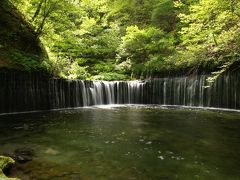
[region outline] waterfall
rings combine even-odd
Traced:
[[[173,105],[211,107],[221,108],[240,109],[240,81],[238,81],[240,74],[238,73],[228,73],[219,77],[214,83],[209,85],[206,80],[208,76],[206,75],[199,75],[187,77],[179,77],[159,78],[141,81],[94,81],[72,80],[55,79],[38,73],[26,73],[15,71],[11,72],[5,71],[0,73],[0,113],[19,112],[26,111],[45,110],[77,107],[108,104],[150,104]]]

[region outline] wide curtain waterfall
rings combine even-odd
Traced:
[[[86,106],[108,104],[151,104],[192,106],[240,109],[240,83],[237,79],[240,77],[239,73],[230,73],[219,77],[214,83],[210,84],[206,81],[208,76],[204,75],[200,75],[185,77],[175,77],[151,79],[142,81],[93,81],[71,80],[56,79],[48,77],[38,73],[26,73],[11,71],[0,72],[0,113],[20,112],[25,111],[45,110]]]

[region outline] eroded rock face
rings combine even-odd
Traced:
[[[43,53],[44,50],[41,48],[41,44],[39,39],[32,26],[26,21],[18,10],[14,6],[9,0],[0,0],[0,27],[1,25],[0,32],[0,43],[2,46],[0,49],[0,67],[16,68],[20,68],[22,69],[13,57],[14,51],[22,54],[30,54],[37,57],[36,60],[30,61],[37,63],[41,63],[41,57],[44,56]]]
[[[5,170],[11,167],[15,162],[12,158],[3,156],[0,156],[0,180],[18,180],[20,179],[13,178],[9,178],[2,172]]]

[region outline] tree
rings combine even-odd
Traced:
[[[122,37],[122,40],[120,45],[118,49],[118,52],[119,62],[128,61],[130,60],[132,64],[133,71],[137,71],[133,73],[140,74],[145,71],[149,71],[146,68],[146,64],[147,64],[152,61],[157,59],[160,61],[162,61],[164,57],[168,56],[172,51],[172,43],[168,38],[166,34],[161,30],[154,27],[150,27],[145,29],[140,30],[137,26],[129,26],[127,29],[126,35]]]
[[[239,23],[240,5],[238,0],[124,0],[21,0],[12,0],[18,9],[23,13],[25,17],[35,28],[35,30],[48,54],[49,58],[45,61],[45,65],[59,76],[64,77],[81,77],[94,78],[98,75],[114,73],[110,76],[119,77],[118,74],[131,75],[132,73],[137,76],[148,73],[161,73],[166,70],[169,71],[181,71],[187,69],[196,69],[207,68],[212,70],[219,66],[227,67],[226,63],[230,64],[238,58],[240,53],[239,46],[240,42]]]
[[[239,48],[239,26],[240,18],[238,15],[240,5],[240,1],[230,0],[200,0],[199,2],[191,5],[189,9],[189,13],[185,14],[180,14],[179,16],[184,27],[180,31],[182,42],[181,49],[185,49],[182,54],[192,54],[192,58],[189,60],[189,63],[198,64],[205,66],[213,66],[209,69],[211,69],[217,66],[221,66],[226,63],[230,64],[235,60],[237,60],[236,56],[239,56],[240,51]]]

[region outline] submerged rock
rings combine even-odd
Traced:
[[[0,156],[0,179],[3,180],[20,180],[16,178],[9,178],[2,172],[5,170],[6,170],[12,166],[15,162],[12,158],[3,156]]]
[[[74,165],[69,165],[67,166],[63,164],[54,162],[45,162],[41,160],[36,159],[27,163],[16,163],[16,164],[11,170],[11,175],[14,176],[19,177],[23,180],[51,180],[81,180],[81,174],[79,170],[79,167]]]
[[[17,162],[22,163],[29,162],[27,161],[32,161],[35,154],[33,149],[27,148],[19,148],[21,149],[16,149],[14,152],[14,158]]]
[[[60,153],[60,152],[54,149],[50,148],[49,148],[44,152],[47,154],[52,155],[56,155]]]

